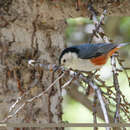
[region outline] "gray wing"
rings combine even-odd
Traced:
[[[100,56],[104,54],[106,54],[112,50],[113,49],[117,47],[118,45],[119,44],[114,44],[108,43],[110,44],[106,43],[100,43],[96,44],[82,44],[78,46],[77,46],[79,50],[78,56],[82,59],[87,59]]]

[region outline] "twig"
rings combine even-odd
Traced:
[[[87,83],[96,91],[98,99],[100,103],[101,107],[104,117],[106,123],[109,123],[109,120],[107,112],[104,101],[103,100],[101,92],[99,87],[94,84],[90,81],[88,81],[90,80],[84,77],[84,76],[80,74],[79,78],[83,80],[83,81]],[[106,130],[110,130],[109,126],[108,128],[107,126]]]
[[[114,84],[116,92],[117,93],[113,95],[117,98],[115,98],[108,94],[108,96],[116,102],[116,108],[115,119],[114,117],[115,123],[116,123],[120,121],[120,109],[124,110],[122,111],[128,110],[128,108],[125,108],[123,105],[122,107],[120,106],[121,98],[122,97],[124,102],[125,102],[123,94],[121,94],[121,92],[119,88],[118,78],[117,73],[115,59],[115,55],[113,55],[113,57],[114,61],[112,65],[113,71],[113,76]],[[99,23],[98,21],[96,16],[97,16],[95,9],[91,6],[93,5],[91,3],[88,7],[89,11],[91,12],[93,21],[95,25],[95,30],[93,32],[92,37],[90,37],[89,42],[91,42],[93,37],[93,36],[97,36],[98,33],[106,43],[109,43],[110,42],[107,36],[106,37],[102,28],[101,29],[102,22],[104,19],[106,13],[106,9],[104,9],[104,11],[100,17]],[[119,65],[120,64],[124,70],[126,75],[128,79],[129,81],[129,79],[128,75],[121,62],[120,63],[118,58]],[[129,84],[130,86],[130,81]],[[125,114],[126,116],[126,113]]]
[[[97,33],[99,33],[99,30],[102,30],[102,33],[104,33],[102,28],[101,27],[102,24],[106,13],[107,12],[106,7],[105,7],[103,12],[101,16],[100,15],[100,19],[98,22],[97,15],[97,14],[95,10],[92,6],[92,5],[89,4],[88,7],[89,12],[90,11],[92,15],[92,19],[95,25],[95,29],[93,30],[93,34],[92,35],[89,39],[88,42],[91,43],[94,36],[97,36]],[[108,43],[108,39],[106,39],[107,41]]]
[[[21,100],[28,94],[29,94],[30,91],[38,82],[38,79],[35,79],[33,83],[28,87],[31,89],[29,90],[22,95],[23,96],[18,97],[16,101],[9,109],[9,113],[13,111],[13,110],[16,106],[19,102],[20,103]]]
[[[0,121],[0,123],[4,123],[5,122],[14,116],[21,110],[22,110],[23,107],[28,103],[30,103],[34,100],[41,97],[42,96],[47,92],[48,92],[51,87],[58,81],[60,80],[58,79],[61,79],[65,74],[65,72],[64,72],[53,82],[47,89],[36,96],[32,98],[25,101],[14,113],[7,116],[4,120]],[[18,100],[15,104],[15,105],[14,104],[12,108],[14,108],[14,106],[17,104]],[[11,108],[11,110],[12,110],[12,109]]]
[[[36,99],[40,97],[47,92],[48,92],[51,87],[58,81],[65,75],[65,72],[63,72],[49,87],[47,87],[47,89],[36,96],[32,98],[27,100],[27,102],[31,102]]]
[[[4,123],[5,122],[14,116],[24,107],[26,103],[23,103],[14,113],[7,116],[4,120],[0,121],[0,123]]]
[[[97,106],[96,108],[97,104],[97,93],[95,91],[94,96],[93,100],[94,98],[93,105],[93,120],[94,124],[97,124],[97,115],[96,117],[97,110]],[[94,130],[98,130],[98,128],[96,127],[94,127]]]
[[[73,76],[72,78],[63,85],[62,84],[61,88],[64,88],[70,84],[74,78]]]
[[[109,123],[109,120],[107,112],[104,101],[103,100],[101,92],[99,88],[97,88],[99,87],[95,85],[91,82],[89,82],[89,83],[94,90],[96,91],[98,99],[100,103],[101,107],[104,117],[106,123]],[[109,126],[108,128],[107,126],[106,130],[110,130]]]
[[[118,58],[120,57],[117,57],[117,59],[119,64],[122,68],[125,73],[126,76],[128,80],[129,86],[130,88],[130,83],[129,79],[130,79],[125,67],[124,67],[122,63],[123,61]],[[129,69],[130,69],[130,68],[129,67]]]
[[[116,111],[114,117],[114,121],[115,123],[119,123],[120,121],[120,104],[121,100],[120,95],[120,91],[119,86],[117,74],[118,76],[118,74],[116,70],[116,61],[115,56],[112,56],[111,60],[113,75],[113,80],[116,92]]]
[[[45,64],[47,65],[36,63],[35,61],[35,65],[33,62],[33,66],[38,67],[40,67],[44,69],[45,68],[46,70],[53,71],[63,72],[61,76],[57,77],[59,78],[55,80],[46,90],[34,97],[25,101],[26,105],[28,103],[30,103],[36,99],[41,97],[44,94],[49,91],[51,87],[52,88],[55,83],[63,77],[66,72],[70,72],[71,79],[68,81],[62,86],[60,87],[64,88],[70,84],[74,78],[77,78],[77,80],[83,81],[88,84],[88,82],[90,86],[96,91],[98,99],[99,99],[101,106],[104,117],[106,123],[109,123],[109,120],[105,106],[104,99],[103,101],[101,90],[100,92],[100,88],[87,78],[83,75],[77,72],[75,72],[71,70],[66,70],[63,68],[59,66],[48,64],[49,65]],[[17,105],[18,100],[16,103]],[[30,66],[32,64],[31,62]],[[109,128],[106,129],[109,130]],[[111,90],[111,87],[110,88]],[[115,102],[115,99],[114,100]],[[125,112],[125,109],[124,110]]]
[[[58,66],[54,64],[41,64],[32,60],[31,61],[30,59],[29,64],[36,67],[41,67],[39,68],[51,71],[63,72],[64,71],[69,71],[71,70],[67,70],[62,67],[63,66]],[[112,99],[115,103],[116,101],[116,94],[110,89],[114,87],[115,86],[108,86],[102,82],[100,80],[100,83],[94,81],[96,86],[100,87],[100,88],[105,86],[105,90],[107,87],[107,91],[105,94],[104,92],[102,93],[104,96],[109,102],[109,99]],[[122,102],[123,101],[125,105],[121,105],[121,109],[124,113],[128,119],[129,121],[129,116],[127,115],[130,115],[125,112],[128,111],[129,106],[130,106],[126,100],[125,101],[125,96],[121,93],[120,93],[122,98]],[[74,74],[76,75],[74,76],[78,75],[77,73],[73,71],[72,75],[70,74],[73,78]],[[77,77],[76,81],[80,81],[81,82],[82,80],[78,78]],[[67,80],[68,83],[65,83],[65,86],[69,85],[69,80],[68,82]],[[87,84],[88,84],[88,82],[84,82]],[[124,119],[120,120],[123,121],[123,120]],[[96,76],[95,77],[97,80]],[[70,81],[71,83],[71,78]],[[76,85],[79,86],[81,85]],[[130,113],[129,111],[128,113]]]
[[[20,102],[24,95],[23,95],[19,97],[18,97],[16,101],[9,109],[9,113],[14,109],[16,105]]]

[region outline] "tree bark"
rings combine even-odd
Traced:
[[[45,64],[48,63],[58,64],[58,58],[62,49],[65,47],[64,36],[65,27],[66,27],[65,19],[72,17],[87,16],[89,13],[84,8],[77,12],[75,7],[75,3],[70,0],[56,0],[58,1],[52,0],[4,0],[7,4],[0,2],[0,10],[1,12],[0,17],[1,21],[0,26],[0,54],[1,58],[0,71],[1,71],[0,78],[0,112],[0,120],[3,120],[8,114],[9,108],[16,100],[16,99],[27,91],[31,89],[30,93],[24,98],[23,102],[28,99],[37,95],[42,91],[43,91],[50,85],[53,80],[53,76],[51,72],[39,70],[29,67],[27,62],[31,59],[36,59]],[[8,120],[8,122],[23,123],[21,122],[32,123],[39,123],[56,122],[54,123],[62,122],[62,105],[61,107],[62,98],[60,92],[59,84],[57,83],[54,88],[49,91],[50,92],[41,97],[43,98],[37,99],[31,103],[26,105],[17,115]],[[7,129],[12,130],[12,127]],[[36,83],[33,82],[37,79]]]

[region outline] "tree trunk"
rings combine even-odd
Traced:
[[[28,60],[32,59],[36,59],[45,64],[50,63],[57,64],[60,52],[64,47],[64,36],[65,22],[65,18],[73,16],[80,16],[81,13],[77,13],[73,4],[73,3],[68,0],[67,2],[59,2],[47,0],[14,0],[7,4],[6,10],[3,6],[1,9],[2,10],[1,17],[0,41],[1,53],[1,80],[0,84],[1,86],[0,93],[1,91],[0,100],[1,98],[0,107],[0,120],[5,119],[9,114],[13,114],[17,108],[10,113],[8,113],[10,106],[15,103],[16,99],[21,96],[29,90],[31,91],[22,99],[22,103],[18,103],[18,107],[28,99],[37,95],[41,92],[45,90],[51,83],[53,79],[52,73],[48,71],[37,70],[28,66]],[[7,121],[11,123],[47,123],[53,122],[55,123],[62,122],[62,108],[61,104],[62,100],[59,84],[57,83],[54,88],[40,98],[32,102],[33,103],[26,104],[24,108],[14,116]],[[9,128],[10,130],[13,128]]]
[[[48,63],[58,64],[58,58],[62,49],[65,47],[64,38],[64,32],[66,24],[65,21],[66,18],[82,16],[87,17],[88,13],[85,8],[77,12],[75,7],[75,3],[70,0],[27,0],[5,0],[4,2],[0,0],[0,12],[1,10],[0,19],[0,54],[1,58],[0,71],[1,71],[0,78],[0,112],[0,120],[5,119],[8,115],[13,113],[8,113],[10,106],[15,103],[16,99],[22,95],[29,90],[29,94],[26,95],[22,101],[22,103],[20,102],[17,107],[18,107],[28,99],[37,95],[41,92],[45,90],[52,82],[54,77],[52,73],[48,71],[44,71],[35,69],[28,66],[28,60],[32,59],[36,59],[45,64]],[[34,101],[32,103],[26,104],[24,108],[14,116],[7,121],[11,123],[43,123],[56,122],[54,123],[62,122],[62,105],[61,107],[62,98],[58,82],[50,91]],[[11,130],[15,128],[7,128]]]

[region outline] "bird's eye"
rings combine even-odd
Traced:
[[[64,59],[63,62],[64,63],[67,61]]]

